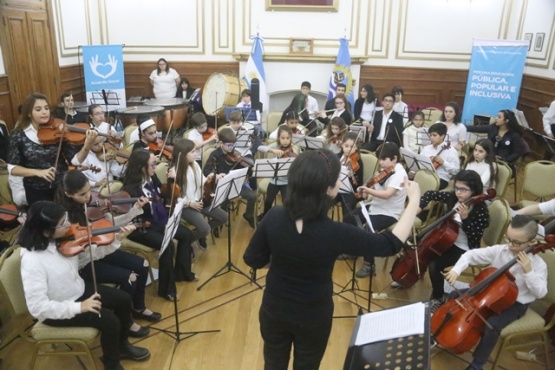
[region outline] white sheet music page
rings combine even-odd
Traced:
[[[424,334],[425,310],[425,304],[421,302],[377,312],[372,312],[361,316],[360,324],[355,342],[355,346],[360,346],[365,344],[412,335]]]

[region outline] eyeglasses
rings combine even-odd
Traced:
[[[383,102],[389,103],[393,103],[395,101],[391,99],[384,99]]]
[[[469,188],[461,187],[459,187],[455,186],[454,189],[455,192],[459,192],[464,193],[471,191],[470,190]]]
[[[92,115],[96,116],[104,115],[104,112],[97,112]]]
[[[512,244],[513,246],[518,248],[519,247],[528,243],[533,239],[526,241],[516,241],[511,239],[506,235],[504,235],[504,238],[508,244]]]
[[[62,228],[66,228],[70,226],[71,225],[68,218],[68,212],[65,212],[64,218],[62,224],[60,225],[55,226],[54,229]]]
[[[235,143],[224,143],[226,144],[221,144],[225,147],[229,149],[233,149],[235,145]]]

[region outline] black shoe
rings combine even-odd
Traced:
[[[127,359],[135,361],[144,361],[150,357],[150,353],[148,349],[134,346],[127,342],[122,349],[120,355],[120,359]]]
[[[245,213],[244,212],[243,217],[254,230],[254,227],[255,229],[254,218],[251,214],[250,216]]]
[[[132,314],[133,318],[137,319],[141,319],[153,322],[156,322],[160,320],[162,316],[161,314],[157,312],[153,312],[149,315],[145,314],[144,313],[145,310],[140,311],[132,310]]]
[[[258,214],[257,221],[259,224],[263,218],[265,214],[266,213],[261,213],[259,216]]]
[[[198,242],[200,247],[204,252],[207,248],[207,241],[205,237],[203,238],[198,239]]]
[[[212,229],[212,233],[215,238],[219,238],[220,234],[220,228],[218,227],[216,227]]]
[[[128,336],[134,338],[142,338],[147,336],[150,332],[149,328],[147,327],[140,327],[140,329],[136,331],[134,331],[130,329],[128,332]]]
[[[173,302],[174,300],[179,301],[179,297],[175,294],[177,293],[169,293],[165,295],[161,294],[159,294],[159,296],[169,301]]]

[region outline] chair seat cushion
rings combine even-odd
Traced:
[[[37,341],[46,340],[67,340],[71,339],[75,340],[88,341],[96,337],[100,333],[97,329],[89,327],[54,327],[38,322],[33,327],[31,330],[32,337]]]
[[[128,239],[129,238],[126,238],[122,240],[121,244],[121,248],[131,248],[135,249],[140,250],[146,253],[152,253],[156,251],[156,249],[151,248],[147,246],[141,244]]]
[[[510,324],[501,331],[501,336],[506,336],[511,334],[523,332],[528,331],[534,331],[541,330],[545,325],[545,321],[541,316],[531,309],[527,309],[527,310],[524,316]]]
[[[263,194],[267,194],[267,191],[270,180],[269,178],[264,178],[258,183],[257,192]]]

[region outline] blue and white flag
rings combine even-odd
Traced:
[[[263,105],[263,109],[268,110],[268,99],[265,78],[265,73],[263,63],[263,44],[264,40],[258,35],[250,37],[254,42],[252,47],[251,54],[247,62],[244,75],[244,79],[250,90],[251,88],[251,80],[254,78],[258,78],[259,82],[259,100]]]
[[[328,100],[333,98],[335,95],[336,86],[338,83],[342,83],[346,85],[346,92],[345,94],[352,107],[354,107],[353,81],[351,71],[351,60],[348,45],[348,40],[345,38],[339,38],[340,46],[337,57],[335,66],[331,75],[329,83],[329,87]]]
[[[494,116],[501,110],[506,109],[512,110],[517,106],[524,69],[528,51],[528,40],[491,40],[475,39],[473,44],[462,117],[462,122],[466,124],[472,124],[474,114]]]
[[[125,80],[124,76],[123,53],[123,45],[95,45],[91,46],[83,46],[83,64],[85,80],[86,99],[89,104],[99,104],[109,109],[113,109],[126,107]]]

